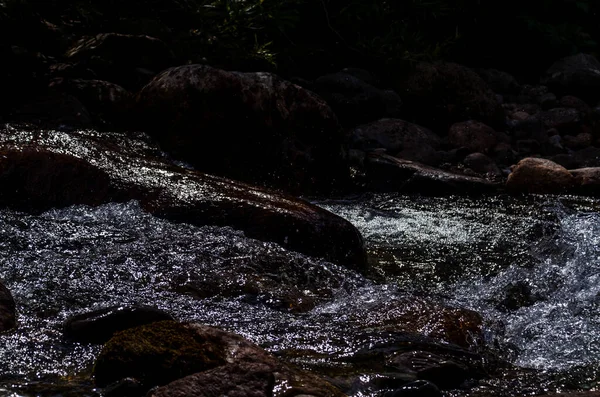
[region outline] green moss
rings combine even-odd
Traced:
[[[126,377],[132,377],[137,379],[148,388],[157,385],[163,385],[185,376],[219,366],[225,363],[223,348],[207,338],[182,324],[171,321],[164,321],[130,329],[117,333],[110,341],[106,343],[96,362],[94,370],[95,381],[98,386],[103,386]]]

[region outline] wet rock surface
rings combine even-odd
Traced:
[[[228,225],[244,230],[248,235],[280,242],[299,251],[310,250],[313,255],[323,255],[335,261],[339,260],[357,268],[363,266],[365,259],[361,236],[348,222],[319,208],[297,199],[241,183],[191,171],[173,165],[161,156],[159,150],[142,136],[133,137],[114,133],[100,133],[44,131],[18,131],[8,128],[0,133],[0,150],[5,154],[1,164],[0,180],[12,189],[3,190],[0,199],[6,205],[29,210],[39,210],[76,204],[98,205],[105,202],[138,199],[150,213],[172,220],[199,224]]]
[[[0,332],[2,332],[15,328],[17,324],[16,321],[16,306],[13,298],[9,290],[0,282]]]

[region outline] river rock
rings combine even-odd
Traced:
[[[28,211],[38,211],[78,204],[98,205],[106,202],[139,200],[144,209],[158,216],[174,221],[202,225],[232,226],[245,232],[247,236],[265,241],[274,241],[290,249],[319,257],[357,269],[364,268],[366,260],[362,236],[349,222],[323,209],[302,200],[246,184],[189,170],[173,164],[163,157],[160,150],[144,134],[83,131],[72,132],[16,129],[9,126],[0,130],[0,182],[4,188],[0,192],[0,204]]]
[[[600,192],[600,167],[589,167],[587,168],[571,169],[570,172],[574,177],[575,185],[573,192],[579,194],[590,195],[597,196]]]
[[[230,72],[203,65],[188,65],[168,69],[157,76],[138,93],[137,100],[142,124],[162,145],[174,157],[188,162],[200,170],[237,179],[286,189],[292,192],[329,191],[348,182],[349,172],[344,148],[345,134],[341,129],[334,113],[322,99],[311,92],[269,73],[248,73]]]
[[[507,189],[514,192],[533,193],[558,193],[567,191],[573,187],[574,183],[574,179],[567,169],[547,159],[535,158],[526,158],[518,162],[507,179],[506,185]]]
[[[198,333],[189,327],[172,321],[166,321],[129,329],[118,333],[106,343],[96,361],[94,368],[95,383],[102,387],[124,378],[131,377],[138,380],[147,388],[157,385],[163,385],[187,375],[217,367],[226,363],[225,349],[221,346],[216,345],[210,337]]]
[[[122,126],[126,125],[126,120],[130,115],[132,106],[130,93],[120,86],[109,82],[98,80],[68,79],[55,79],[49,83],[50,88],[56,89],[74,96],[85,105],[86,109],[91,113],[97,126],[101,126],[107,123],[118,126]]]
[[[472,153],[465,157],[463,161],[464,165],[468,167],[472,170],[478,173],[483,175],[488,174],[494,176],[500,176],[501,172],[494,160],[482,153],[475,152],[477,153]]]
[[[406,332],[423,335],[466,348],[474,346],[483,342],[483,319],[478,313],[467,309],[448,307],[418,298],[394,299],[374,307],[370,307],[368,312],[364,316],[363,323],[371,329],[377,329],[381,331]]]
[[[6,331],[16,327],[16,306],[12,295],[8,289],[0,282],[0,332]]]
[[[566,95],[561,97],[559,103],[560,107],[567,108],[573,108],[578,110],[582,115],[587,115],[591,113],[591,109],[589,105],[584,101],[574,96],[570,95]]]
[[[468,121],[456,123],[451,126],[448,135],[448,140],[451,145],[455,147],[466,147],[475,152],[480,152],[484,153],[489,151],[498,141],[495,130],[480,122],[473,120]]]
[[[440,148],[441,143],[440,138],[428,129],[399,119],[382,119],[377,121],[359,126],[354,129],[352,133],[351,144],[353,148],[359,149],[365,151],[381,148],[385,149],[387,153],[408,160],[417,161],[421,163],[435,165],[438,161],[438,157],[435,151]]]
[[[476,71],[495,93],[498,93],[504,95],[508,94],[511,95],[515,95],[519,93],[521,89],[520,85],[512,75],[506,72],[495,69],[477,69]]]
[[[574,136],[568,135],[563,136],[562,139],[565,147],[574,150],[583,149],[588,147],[592,145],[594,137],[589,133],[580,133]]]
[[[238,335],[215,328],[197,324],[181,324],[173,322],[160,322],[119,332],[105,345],[96,362],[94,370],[95,380],[98,385],[102,386],[125,377],[133,377],[139,379],[145,387],[162,386],[150,392],[149,396],[162,396],[187,395],[202,396],[217,395],[268,396],[282,387],[294,389],[293,395],[339,396],[343,394],[323,380],[306,372],[291,368],[262,349]]]
[[[357,77],[358,73],[341,72],[330,74],[317,78],[314,85],[315,92],[324,98],[334,111],[343,125],[349,127],[386,117],[398,117],[402,103],[400,97],[393,91],[379,89]]]
[[[157,73],[173,64],[174,56],[165,43],[158,39],[144,35],[132,35],[113,33],[101,33],[91,37],[84,37],[76,43],[67,51],[66,56],[69,61],[77,63],[94,71],[100,80],[105,80],[119,85],[128,89],[138,89]]]
[[[556,108],[537,113],[534,117],[538,118],[543,124],[546,129],[556,128],[561,134],[576,134],[581,132],[582,119],[578,110],[571,108]]]
[[[544,79],[544,84],[546,84],[554,91],[560,94],[568,94],[577,96],[587,100],[595,101],[600,99],[600,62],[593,55],[580,53],[579,54],[563,58],[554,63],[546,72]]]
[[[365,170],[367,177],[367,189],[378,191],[416,193],[431,195],[466,194],[476,194],[497,192],[501,186],[486,179],[449,172],[415,162],[401,159],[377,152],[369,152],[365,159]]]
[[[115,306],[79,314],[71,317],[64,323],[64,336],[68,339],[86,343],[97,343],[101,344],[107,342],[116,332],[146,324],[161,321],[170,320],[174,320],[172,316],[161,310],[152,307],[144,306],[134,306],[130,307],[118,306]]]
[[[445,131],[453,123],[471,119],[480,121],[494,127],[504,124],[504,113],[494,93],[481,77],[471,69],[455,63],[443,62],[417,64],[414,70],[399,86],[398,91],[404,100],[403,118],[421,125],[431,128],[434,132]]]

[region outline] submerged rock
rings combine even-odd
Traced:
[[[8,289],[0,282],[0,332],[6,331],[16,327],[16,306],[12,295]]]
[[[0,193],[0,204],[28,211],[37,211],[77,204],[96,205],[113,201],[139,200],[143,208],[153,214],[174,221],[202,225],[232,226],[245,232],[247,236],[265,241],[274,241],[290,249],[329,260],[356,269],[364,268],[366,260],[362,237],[355,227],[342,218],[302,200],[246,184],[190,170],[174,165],[162,156],[160,151],[143,135],[110,133],[84,132],[35,131],[17,130],[10,127],[0,130],[0,181],[4,188]]]
[[[345,135],[339,124],[336,116],[324,100],[307,90],[269,73],[244,73],[224,71],[204,65],[188,65],[168,69],[159,74],[137,94],[137,103],[141,125],[159,140],[164,149],[177,158],[190,163],[199,170],[248,182],[284,189],[294,193],[329,192],[348,183],[349,173],[344,147]]]
[[[148,394],[157,397],[178,395],[193,396],[232,395],[253,396],[290,395],[341,396],[341,392],[323,380],[304,371],[295,369],[280,361],[262,349],[238,335],[215,328],[196,324],[181,324],[173,322],[161,322],[124,331],[118,334],[105,345],[96,363],[94,371],[96,383],[101,386],[124,377],[135,377],[142,381],[144,387],[161,386]]]
[[[160,321],[170,320],[174,320],[172,316],[161,310],[152,307],[144,306],[122,307],[124,306],[115,306],[84,313],[70,317],[64,324],[64,334],[66,338],[82,342],[91,343],[106,343],[116,332],[142,325]]]

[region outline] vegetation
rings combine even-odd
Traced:
[[[170,43],[180,56],[195,61],[202,58],[217,66],[251,70],[275,70],[284,75],[301,75],[306,77],[347,66],[363,67],[381,73],[392,73],[400,67],[416,61],[443,59],[454,60],[476,67],[496,67],[519,75],[538,74],[557,58],[579,52],[597,53],[600,36],[600,28],[596,21],[600,7],[594,0],[533,0],[527,1],[505,0],[408,0],[400,1],[378,0],[128,0],[0,0],[0,17],[21,18],[33,14],[72,32],[85,33],[109,31],[131,33],[133,22],[137,21],[137,33],[147,30],[149,35],[167,32],[162,38]]]

